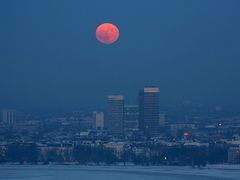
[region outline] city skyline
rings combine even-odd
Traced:
[[[33,108],[19,107],[15,105],[4,105],[0,106],[0,109],[8,109],[17,110],[21,112],[31,113],[36,114],[45,114],[56,113],[74,111],[84,111],[87,113],[89,113],[93,111],[103,111],[107,112],[108,110],[108,104],[105,98],[109,96],[109,94],[115,95],[119,95],[123,96],[126,104],[131,105],[135,105],[139,104],[139,93],[137,93],[140,89],[145,88],[158,87],[155,85],[150,84],[152,85],[146,85],[141,88],[138,88],[132,96],[120,92],[118,93],[110,93],[106,96],[105,97],[101,97],[102,101],[102,102],[97,105],[93,103],[94,104],[86,105],[78,105],[66,107],[58,107],[60,106],[50,107],[45,108],[43,107]],[[159,107],[163,108],[163,110],[185,107],[194,108],[192,107],[205,109],[205,111],[211,111],[213,110],[225,112],[239,113],[240,110],[236,107],[227,107],[221,104],[217,104],[217,103],[210,105],[203,104],[197,101],[193,101],[186,99],[177,102],[172,104],[166,104],[162,101],[163,97],[162,93],[160,93],[159,98],[161,98],[161,100],[159,103]]]
[[[39,164],[47,164],[51,163],[64,165],[69,164],[73,165],[80,164],[85,165],[91,163],[97,165],[101,164],[112,165],[123,163],[124,166],[129,164],[140,165],[173,165],[199,167],[203,168],[207,165],[216,164],[240,164],[240,114],[219,114],[220,109],[215,109],[215,111],[202,111],[202,108],[189,108],[189,106],[182,112],[184,116],[177,116],[178,111],[170,111],[164,112],[159,109],[159,97],[160,89],[156,87],[145,87],[139,91],[139,105],[130,105],[125,103],[124,96],[120,95],[109,95],[106,99],[109,105],[108,112],[95,111],[90,114],[86,114],[82,111],[74,111],[64,114],[50,114],[44,117],[26,114],[17,115],[17,111],[10,109],[4,109],[0,111],[0,163]]]

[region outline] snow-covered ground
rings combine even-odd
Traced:
[[[227,165],[223,165],[209,166],[202,169],[187,167],[153,166],[149,167],[127,166],[126,167],[122,166],[71,166],[73,165],[65,166],[56,165],[42,166],[26,166],[8,165],[0,166],[0,180],[232,180],[240,180],[240,165],[233,166]]]

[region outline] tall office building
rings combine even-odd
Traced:
[[[108,130],[110,134],[117,136],[123,135],[123,122],[124,104],[124,97],[121,95],[112,95],[108,97]]]
[[[0,112],[1,116],[0,117],[1,121],[6,124],[13,124],[16,120],[16,111],[14,110],[6,109],[2,109]]]
[[[145,136],[150,137],[156,136],[159,135],[159,97],[160,89],[156,87],[145,87],[144,89],[140,90],[139,95],[139,117],[140,129],[144,134]]]
[[[124,133],[127,135],[133,133],[131,132],[135,132],[139,130],[139,125],[138,121],[139,117],[139,107],[136,105],[125,105],[124,108]]]
[[[96,130],[103,130],[104,128],[104,113],[102,112],[95,112],[97,111],[93,112],[93,128]]]

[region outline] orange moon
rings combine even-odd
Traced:
[[[104,44],[111,44],[117,41],[119,37],[119,30],[116,25],[109,23],[106,23],[99,25],[96,30],[96,36],[97,40]]]

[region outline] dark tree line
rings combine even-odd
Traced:
[[[222,147],[211,145],[208,147],[200,147],[192,146],[188,147],[182,146],[170,146],[148,145],[141,147],[124,147],[121,153],[114,151],[113,149],[107,148],[102,145],[76,145],[68,149],[62,151],[57,147],[53,148],[49,148],[46,154],[43,156],[35,143],[23,144],[18,143],[14,143],[6,146],[6,150],[4,154],[2,150],[0,152],[0,162],[8,162],[31,163],[43,162],[47,164],[50,162],[62,163],[67,162],[76,162],[79,164],[86,164],[90,163],[101,164],[99,163],[112,164],[121,163],[126,164],[128,161],[137,165],[177,165],[204,166],[208,163],[212,164],[219,163],[227,162],[227,147]]]
[[[7,147],[6,155],[5,157],[5,161],[12,162],[17,162],[21,163],[25,162],[32,163],[37,163],[38,161],[38,150],[36,144],[32,143],[28,144],[21,144],[16,143],[12,144],[9,144]]]
[[[99,164],[99,163],[114,164],[118,162],[119,160],[112,149],[105,148],[101,145],[95,147],[89,146],[77,145],[79,146],[74,147],[73,152],[73,158],[80,164],[85,164],[91,162]]]

